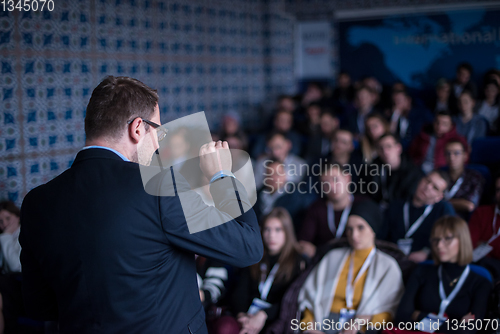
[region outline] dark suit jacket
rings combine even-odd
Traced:
[[[114,153],[104,149],[94,148],[79,152],[71,168],[49,182],[30,191],[23,202],[21,215],[22,227],[20,238],[22,248],[23,290],[25,305],[30,316],[45,319],[59,319],[61,333],[206,333],[205,318],[198,291],[194,253],[236,266],[246,267],[261,260],[263,249],[258,223],[252,209],[241,216],[224,224],[193,234],[189,233],[179,196],[155,196],[147,194],[143,186],[138,164],[124,161]],[[205,220],[224,214],[235,194],[231,177],[213,182],[211,188],[217,208],[205,206],[195,192],[184,193],[191,200],[191,214]],[[188,186],[179,174],[175,176],[168,170],[154,180],[173,184],[179,192]],[[239,191],[242,205],[250,206],[246,193]]]
[[[396,199],[405,198],[409,197],[414,194],[420,180],[424,175],[421,169],[414,165],[404,153],[401,158],[401,164],[398,170],[390,170],[390,174],[386,169],[387,177],[386,189],[388,198],[384,198],[381,171],[382,167],[384,164],[380,158],[376,158],[371,166],[373,173],[370,173],[370,180],[368,181],[374,182],[378,185],[377,189],[378,190],[370,194],[373,200],[379,203],[385,200],[389,203]]]

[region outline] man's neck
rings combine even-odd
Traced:
[[[401,164],[401,156],[398,156],[398,157],[394,159],[394,161],[386,163],[389,164],[391,168],[391,172],[399,169]]]
[[[133,161],[132,157],[124,147],[108,140],[104,139],[96,139],[92,140],[88,140],[85,142],[85,146],[100,146],[110,148],[120,153],[124,156],[131,161]]]
[[[417,208],[419,208],[425,205],[425,202],[421,200],[415,196],[414,196],[412,200],[412,205]]]
[[[337,199],[328,199],[328,200],[333,206],[336,211],[344,210],[351,202],[351,196],[346,192],[341,198]]]
[[[487,99],[485,100],[489,106],[493,106],[494,105],[496,101],[496,97],[492,96],[494,97],[485,98]]]
[[[460,166],[462,167],[455,169],[451,169],[450,167],[449,173],[452,180],[455,181],[461,176],[464,171],[464,166]]]
[[[350,154],[348,153],[342,153],[340,154],[334,154],[333,159],[334,157],[334,161],[342,165],[350,163],[349,162],[350,158]]]
[[[360,114],[362,115],[366,115],[372,110],[372,106],[370,105],[366,106],[361,106],[360,109]]]
[[[464,112],[461,114],[462,122],[465,123],[466,123],[470,121],[473,117],[473,112]]]

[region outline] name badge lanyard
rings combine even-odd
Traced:
[[[434,205],[428,205],[425,209],[422,215],[410,226],[410,222],[409,205],[410,207],[409,201],[407,201],[404,206],[404,220],[406,232],[405,237],[407,239],[409,239],[415,232],[420,226],[428,215],[430,214],[432,210]]]
[[[347,281],[346,290],[345,295],[346,293],[346,304],[348,309],[352,309],[353,305],[354,291],[354,287],[359,280],[366,271],[372,262],[376,252],[374,247],[363,264],[353,283],[354,260],[354,252],[351,252],[351,257],[350,264]]]
[[[266,301],[268,295],[274,281],[276,273],[277,273],[279,267],[279,263],[276,263],[271,270],[266,280],[259,283],[259,287],[258,287],[260,294],[260,299],[264,301]],[[261,270],[265,269],[265,265],[263,265],[262,267],[261,265]]]
[[[500,210],[497,205],[495,208],[494,217],[492,225],[493,225],[493,229],[495,232],[496,226],[497,217],[500,213]],[[499,236],[500,236],[500,228],[498,228],[497,232],[488,240],[487,244],[491,243],[494,240]]]
[[[346,226],[349,214],[350,213],[353,201],[353,197],[351,196],[350,202],[344,209],[341,216],[338,228],[335,227],[335,217],[334,208],[332,204],[330,203],[327,204],[327,216],[328,224],[330,231],[334,234],[336,238],[340,238],[343,234]]]
[[[400,134],[400,138],[404,138],[406,136],[409,125],[409,122],[407,118],[402,116],[401,115],[399,119],[400,123],[400,131],[399,136]]]
[[[439,292],[441,300],[439,312],[438,317],[443,317],[447,307],[456,296],[460,290],[464,283],[470,271],[469,265],[467,265],[455,287],[452,291],[449,296],[446,296],[442,280],[442,266],[439,266],[438,270],[439,282]]]
[[[457,192],[460,188],[464,180],[463,176],[462,178],[461,176],[455,183],[451,189],[449,190],[451,191],[446,192],[445,197],[444,195],[446,201],[452,198]]]

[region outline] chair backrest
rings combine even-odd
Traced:
[[[491,282],[493,282],[493,279],[491,273],[485,268],[481,266],[473,264],[468,265],[470,266],[471,271],[487,279]],[[425,261],[420,263],[420,265],[434,265],[434,262],[431,260],[427,260]]]
[[[468,169],[474,170],[480,173],[483,177],[485,181],[485,185],[487,185],[491,183],[491,177],[492,179],[491,173],[488,167],[484,165],[478,164],[467,164],[466,167]]]
[[[470,158],[470,163],[488,164],[492,164],[500,162],[500,137],[485,137],[475,139],[472,143],[472,148]]]

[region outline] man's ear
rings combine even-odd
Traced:
[[[135,144],[137,144],[140,140],[144,134],[145,130],[144,126],[142,125],[143,121],[140,117],[138,117],[134,119],[132,123],[128,125],[128,135],[131,141]]]

